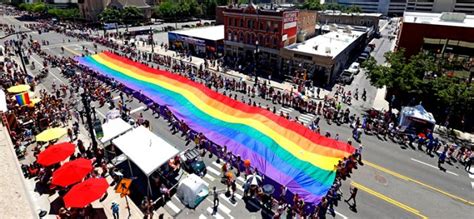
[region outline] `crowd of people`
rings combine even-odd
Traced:
[[[274,88],[265,80],[260,80],[255,84],[220,74],[208,67],[220,66],[218,62],[207,60],[200,67],[172,57],[139,51],[132,45],[125,45],[110,39],[115,35],[107,34],[103,36],[92,34],[93,30],[77,31],[77,24],[67,24],[66,26],[52,25],[46,20],[33,24],[28,24],[27,28],[40,32],[56,31],[81,41],[93,42],[95,51],[84,49],[84,55],[98,51],[97,43],[131,59],[156,68],[164,68],[205,85],[232,98],[254,106],[264,108],[276,114],[276,106],[262,105],[260,101],[269,100],[283,107],[291,107],[305,113],[316,114],[316,119],[307,125],[312,130],[321,134],[319,123],[321,115],[328,123],[346,124],[353,129],[353,139],[360,142],[362,133],[379,136],[382,140],[387,140],[387,136],[393,140],[398,138],[406,140],[409,145],[417,142],[419,150],[424,146],[429,154],[441,150],[445,157],[467,163],[472,163],[473,155],[471,149],[443,143],[430,135],[422,135],[408,136],[398,131],[396,126],[397,116],[389,112],[370,111],[367,115],[359,116],[352,113],[348,107],[343,109],[343,103],[351,103],[352,99],[358,99],[359,91],[348,91],[337,85],[335,95],[327,95],[321,100],[310,99],[295,90],[284,91]],[[71,82],[66,85],[53,85],[51,94],[45,91],[40,91],[41,102],[34,108],[23,107],[16,108],[15,115],[20,116],[19,121],[32,121],[32,126],[21,126],[20,133],[12,132],[12,138],[17,148],[39,131],[31,129],[52,126],[69,126],[71,117],[83,122],[83,112],[76,108],[76,103],[66,98],[85,91],[102,106],[108,103],[111,109],[117,108],[124,119],[130,119],[130,110],[124,96],[128,99],[135,97],[146,103],[151,102],[138,91],[132,91],[115,81],[76,63],[74,59],[47,54],[41,49],[41,45],[47,45],[48,41],[37,43],[25,34],[21,37],[28,46],[28,54],[37,54],[45,60],[42,67],[46,71],[51,66],[58,66],[64,70],[68,66],[82,73],[67,76]],[[275,198],[277,203],[276,214],[277,218],[284,211],[291,215],[304,215],[323,219],[328,209],[334,215],[333,207],[341,197],[340,189],[341,183],[361,161],[362,146],[358,147],[355,154],[345,158],[336,165],[337,175],[335,183],[324,199],[316,206],[311,206],[311,211],[306,211],[307,205],[295,193],[292,200],[287,200],[285,189],[281,192],[286,197]],[[240,156],[228,152],[225,146],[216,145],[208,140],[203,133],[197,133],[189,129],[185,122],[178,119],[167,108],[155,103],[147,105],[155,114],[168,120],[172,131],[182,133],[188,141],[194,141],[197,147],[202,150],[202,157],[207,152],[214,153],[228,165],[236,169],[238,175],[242,170],[246,175],[259,174],[257,169],[248,170]],[[9,74],[2,75],[2,85],[5,89],[12,85],[28,82],[34,88],[40,79],[26,73],[14,62],[6,62],[6,70]],[[72,156],[72,159],[79,157],[95,158],[97,167],[102,166],[103,151],[89,147]],[[47,183],[53,170],[33,164],[24,168],[28,174],[35,173],[43,182]],[[281,112],[280,116],[303,124],[298,117],[293,118],[288,114]],[[224,181],[228,189],[234,190],[235,179]],[[114,90],[120,90],[120,98],[116,103],[111,96]],[[138,124],[150,124],[140,114],[136,120]],[[352,188],[349,200],[355,201],[356,188]],[[326,132],[325,136],[338,138],[338,134]],[[12,49],[13,41],[5,44],[7,49]],[[360,97],[365,101],[366,93],[364,89]],[[94,172],[89,177],[97,177],[98,173]],[[9,100],[9,104],[14,105],[14,101]],[[168,45],[161,45],[164,49]],[[74,125],[71,129],[77,130]],[[255,194],[260,193],[255,189]],[[107,169],[102,168],[103,173]],[[320,92],[318,87],[318,97]]]

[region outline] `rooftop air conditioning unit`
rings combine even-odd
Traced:
[[[330,47],[326,47],[325,50],[326,53],[329,54],[331,53],[331,48]]]

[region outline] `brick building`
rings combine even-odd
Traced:
[[[315,36],[316,16],[316,11],[308,10],[301,10],[299,11],[298,12],[298,19],[297,24],[298,30],[299,32],[303,32],[305,35],[305,39],[311,38],[311,37]]]
[[[423,51],[429,51],[438,56],[444,56],[448,55],[459,58],[464,58],[467,60],[474,58],[474,15],[468,15],[460,13],[452,13],[448,12],[444,13],[405,12],[403,17],[398,36],[396,48],[405,48],[405,57],[409,57]]]
[[[262,9],[252,3],[244,7],[230,6],[225,9],[223,13],[224,17],[225,34],[224,41],[225,47],[226,61],[241,66],[240,70],[251,74],[255,68],[255,60],[258,60],[258,70],[257,74],[265,76],[278,72],[278,68],[280,60],[280,49],[292,44],[296,42],[298,11],[293,9]]]

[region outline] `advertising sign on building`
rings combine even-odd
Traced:
[[[283,21],[284,27],[283,29],[285,30],[291,28],[296,27],[297,23],[297,13],[296,11],[293,11],[289,12],[285,12],[283,16]]]

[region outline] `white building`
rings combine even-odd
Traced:
[[[474,0],[334,0],[338,3],[349,7],[353,5],[360,7],[364,12],[376,12],[381,13],[385,15],[391,15],[395,14],[400,15],[405,11],[411,11],[434,12],[461,12],[469,14],[474,14]]]

